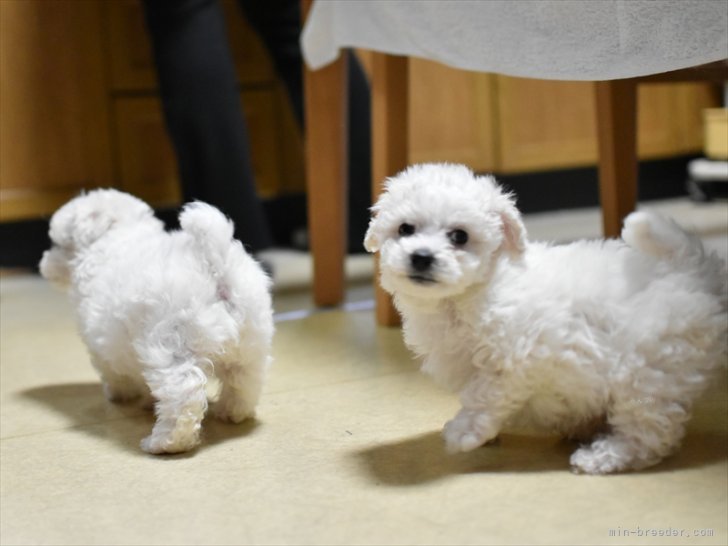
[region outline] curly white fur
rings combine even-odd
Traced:
[[[49,229],[53,247],[45,252],[39,267],[44,277],[69,288],[81,333],[109,400],[117,402],[143,397],[148,405],[155,404],[156,420],[152,433],[140,445],[149,453],[170,453],[186,451],[199,444],[201,423],[208,405],[204,386],[212,372],[220,379],[221,389],[213,410],[217,417],[237,423],[253,415],[269,362],[274,329],[268,276],[233,237],[233,225],[216,208],[200,202],[188,204],[180,215],[181,230],[167,233],[148,205],[133,196],[114,190],[97,190],[71,200],[53,215]]]
[[[637,212],[626,218],[622,241],[583,241],[559,247],[527,242],[525,230],[511,198],[500,191],[491,176],[477,176],[464,166],[441,164],[415,165],[386,182],[386,190],[373,208],[374,214],[364,242],[370,252],[380,251],[381,285],[392,294],[402,316],[406,344],[418,355],[424,357],[423,370],[460,395],[462,409],[443,429],[447,446],[451,452],[471,450],[491,440],[504,428],[528,426],[593,440],[573,453],[570,464],[578,471],[595,474],[638,469],[655,464],[678,448],[694,401],[726,356],[728,325],[725,263],[714,255],[706,255],[700,241],[684,232],[672,221],[651,213]]]

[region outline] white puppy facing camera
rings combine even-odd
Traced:
[[[208,406],[205,385],[212,373],[220,380],[221,390],[213,408],[216,417],[237,423],[253,416],[270,358],[273,325],[269,278],[233,237],[233,224],[216,208],[199,202],[188,204],[180,215],[181,230],[167,233],[148,205],[133,196],[114,190],[96,190],[71,200],[53,215],[50,226],[51,249],[45,252],[39,267],[43,276],[69,289],[81,335],[89,351],[92,363],[102,379],[104,392],[110,401],[119,402],[142,398],[147,405],[155,405],[156,421],[151,434],[141,442],[141,447],[152,454],[188,451],[199,444],[201,423]]]
[[[570,464],[576,471],[595,474],[641,469],[655,464],[679,448],[694,401],[725,361],[728,330],[726,273],[724,261],[705,252],[701,243],[670,220],[649,212],[632,213],[626,220],[621,240],[585,241],[559,246],[528,242],[520,216],[510,196],[502,192],[490,176],[477,176],[465,166],[446,164],[414,165],[388,181],[375,207],[364,245],[371,252],[380,251],[380,279],[402,316],[406,344],[424,359],[422,369],[443,385],[459,393],[462,409],[443,429],[449,452],[469,451],[494,439],[502,430],[534,428],[588,441],[573,453]]]

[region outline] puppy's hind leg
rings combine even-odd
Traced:
[[[582,447],[572,454],[570,462],[575,471],[591,474],[603,474],[633,470],[639,470],[656,464],[676,450],[684,434],[684,425],[689,417],[689,411],[681,404],[648,396],[643,396],[620,401],[612,410],[608,419],[611,430],[610,434],[600,435],[589,445]]]
[[[137,380],[127,375],[120,374],[115,372],[111,363],[99,356],[98,354],[92,353],[91,358],[92,364],[99,374],[102,382],[102,386],[105,397],[110,401],[114,403],[123,403],[130,402],[148,393],[146,387],[141,379]]]
[[[207,408],[207,399],[205,389],[207,378],[204,372],[192,362],[186,362],[162,369],[151,369],[144,373],[155,400],[156,421],[151,434],[141,442],[142,449],[153,454],[182,452],[190,450],[199,444],[201,423]]]
[[[252,350],[248,354],[242,355],[238,361],[226,361],[215,364],[216,376],[221,380],[220,394],[212,409],[215,416],[222,420],[238,423],[255,415],[255,408],[260,397],[266,368],[270,359],[263,350]]]

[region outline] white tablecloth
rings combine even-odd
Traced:
[[[316,0],[313,5],[302,34],[303,55],[308,65],[315,70],[337,59],[341,48],[353,47],[435,60],[457,68],[533,78],[569,80],[603,80],[633,77],[684,68],[728,58],[728,0],[429,0]]]

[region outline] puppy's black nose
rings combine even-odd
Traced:
[[[430,268],[434,260],[434,255],[427,249],[418,249],[413,252],[410,257],[411,261],[412,268],[417,271],[423,272]]]

